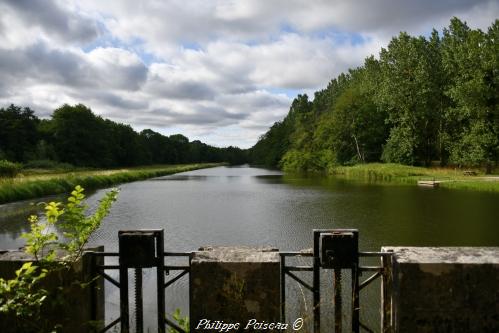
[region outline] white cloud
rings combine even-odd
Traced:
[[[44,116],[63,103],[85,103],[97,113],[121,122],[129,123],[139,130],[148,127],[170,134],[174,131],[182,131],[186,136],[213,144],[251,146],[272,123],[283,118],[289,108],[294,92],[310,92],[326,86],[329,80],[349,68],[360,65],[366,56],[374,54],[402,29],[414,34],[426,34],[434,27],[441,30],[454,14],[468,21],[470,26],[484,29],[499,16],[499,3],[492,0],[420,0],[335,1],[325,0],[220,0],[216,1],[194,0],[137,1],[133,0],[109,1],[93,0],[77,1],[6,0],[0,3],[0,106],[12,103],[30,106]]]

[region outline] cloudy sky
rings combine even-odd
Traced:
[[[348,68],[360,65],[365,57],[379,52],[398,31],[427,35],[433,27],[442,29],[453,15],[466,20],[471,27],[485,30],[499,15],[499,1],[495,0],[279,0],[154,0],[148,1],[126,0],[66,0],[0,0],[0,108],[13,103],[34,108],[40,117],[45,117],[63,103],[82,103],[92,108],[95,113],[118,122],[130,124],[137,130],[151,128],[167,135],[177,133],[218,146],[234,145],[245,148],[253,145],[272,123],[284,117],[292,100],[298,93],[311,92],[326,86],[329,80]]]

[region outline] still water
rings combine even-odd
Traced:
[[[499,246],[499,194],[456,190],[419,188],[415,186],[365,184],[339,179],[327,179],[284,175],[278,171],[243,166],[239,167],[221,167],[192,171],[164,177],[121,185],[121,191],[111,213],[91,240],[92,245],[105,245],[107,251],[116,251],[118,229],[165,228],[165,251],[192,251],[204,245],[228,245],[273,246],[283,250],[298,250],[312,247],[312,228],[359,228],[361,251],[378,250],[384,245],[429,246]],[[26,202],[0,205],[0,248],[16,248],[24,243],[18,236],[27,228],[26,217],[37,209]],[[373,285],[360,299],[365,306],[361,312],[364,321],[378,328],[379,285]],[[167,290],[167,312],[172,313],[177,307],[187,311],[187,279],[183,279]],[[155,299],[153,290],[155,272],[146,270],[143,284],[149,288],[145,291],[147,328],[155,329]],[[310,308],[311,298],[290,281],[292,307],[289,317],[304,315]],[[119,310],[118,291],[111,285],[106,285],[107,302],[106,309],[108,319],[114,319]],[[89,205],[93,207],[106,190],[100,190],[89,196]],[[330,274],[326,273],[323,278],[327,286]],[[326,292],[323,299],[332,299]]]

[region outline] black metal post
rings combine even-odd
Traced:
[[[333,271],[333,288],[334,308],[335,328],[334,333],[341,333],[342,329],[342,297],[341,274],[341,269],[336,267]]]
[[[142,269],[140,268],[135,268],[135,295],[136,329],[136,333],[143,333],[143,304],[142,281]]]
[[[90,262],[90,279],[91,283],[90,284],[91,306],[91,320],[96,321],[97,319],[97,309],[99,305],[98,306],[97,299],[97,295],[98,291],[97,284],[98,273],[97,268],[97,257],[92,253],[88,253]]]
[[[314,244],[313,253],[314,257],[313,262],[313,310],[314,328],[313,333],[320,333],[320,314],[321,316],[320,309],[320,268],[319,245],[319,241],[320,231],[314,229]]]
[[[128,287],[128,271],[127,267],[120,265],[119,273],[120,279],[120,319],[121,333],[129,333],[130,329],[129,324],[129,320]]]
[[[164,289],[165,281],[164,256],[164,230],[162,229],[157,232],[157,239],[156,248],[158,260],[156,270],[157,268],[157,300],[158,322],[158,333],[165,333],[165,287]]]
[[[357,261],[352,268],[352,306],[352,333],[358,333],[360,329],[360,314],[359,291],[360,289],[359,284],[359,277],[358,262],[358,258]]]
[[[281,309],[281,322],[286,322],[285,317],[285,304],[286,300],[285,291],[285,256],[281,255],[280,258],[280,264],[281,284],[281,294],[280,292],[281,300],[281,305],[280,303]]]

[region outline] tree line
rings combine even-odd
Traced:
[[[227,162],[231,164],[241,164],[246,162],[246,151],[232,146],[225,148],[213,147],[197,140],[192,141],[180,134],[166,136],[147,128],[139,133],[130,126],[96,116],[91,109],[82,104],[72,106],[64,105],[54,111],[49,119],[39,119],[31,108],[12,105],[0,109],[0,160],[7,160],[25,163],[32,166],[51,165],[55,162],[68,164],[81,167],[98,167],[102,168],[159,164],[170,164],[204,162]]]
[[[466,23],[454,17],[441,36],[435,29],[429,37],[415,37],[403,32],[391,40],[386,49],[382,49],[377,60],[373,55],[367,58],[362,66],[341,74],[330,82],[325,89],[315,92],[312,102],[305,93],[295,98],[286,117],[272,126],[249,151],[253,163],[279,167],[294,171],[327,171],[335,166],[378,161],[427,166],[437,163],[442,166],[484,167],[489,171],[499,163],[498,59],[499,51],[499,20],[494,21],[486,32],[469,28]]]

